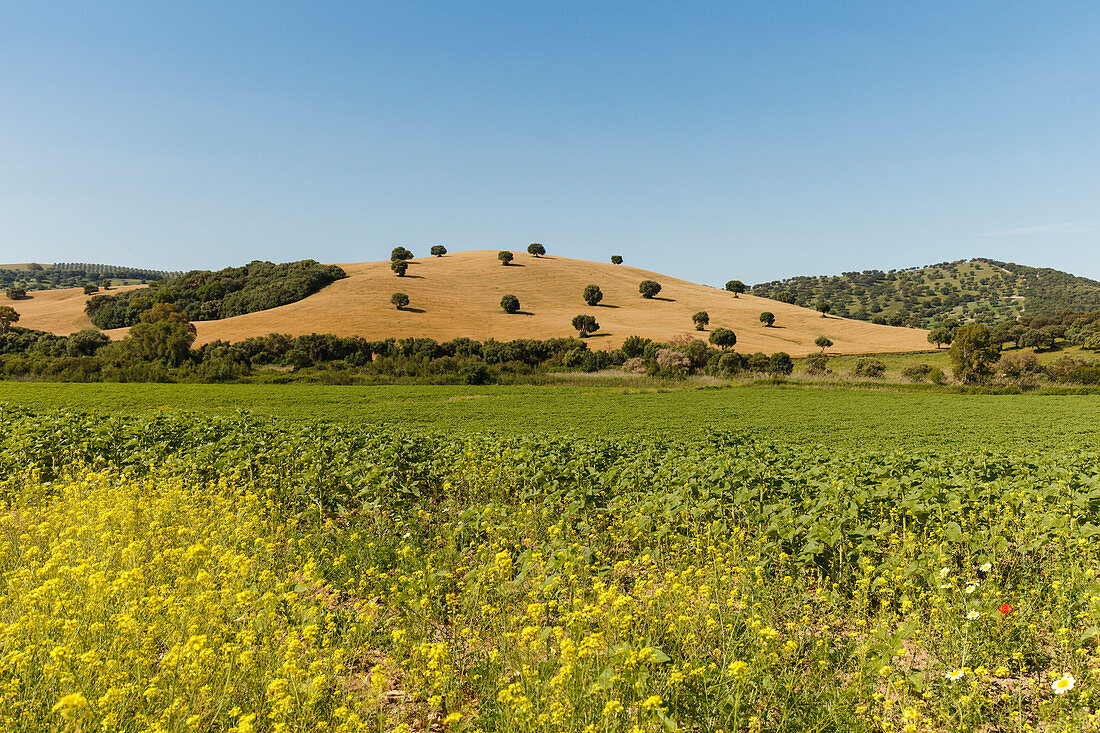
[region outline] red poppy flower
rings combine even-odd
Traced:
[[[1000,613],[1004,615],[1008,615],[1014,610],[1009,604],[1005,603],[1000,606],[999,609]]]

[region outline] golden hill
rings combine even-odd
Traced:
[[[834,342],[833,353],[872,353],[928,350],[927,331],[879,325],[835,317],[823,318],[815,311],[749,295],[734,296],[725,291],[636,268],[551,256],[537,258],[520,251],[511,266],[501,266],[496,251],[480,250],[410,260],[406,277],[395,277],[388,261],[340,265],[350,276],[301,301],[265,311],[215,321],[197,322],[197,345],[220,339],[233,341],[274,332],[293,334],[329,333],[373,339],[416,336],[444,341],[457,337],[505,340],[576,335],[570,324],[574,315],[593,314],[602,328],[590,341],[592,348],[614,348],[631,334],[664,341],[682,335],[705,339],[713,328],[726,327],[736,331],[738,352],[787,352],[796,356],[815,352],[814,339],[824,334]],[[35,299],[18,304],[22,326],[68,334],[90,325],[83,313],[85,298],[79,289],[34,293]],[[587,284],[598,284],[605,295],[601,304],[592,308],[583,301],[582,292]],[[658,281],[663,288],[657,299],[641,298],[637,285],[646,278]],[[498,305],[504,294],[515,294],[521,302],[521,313],[508,315]],[[701,309],[711,316],[707,333],[695,331],[691,316]],[[400,291],[410,296],[410,307],[399,311],[390,304],[391,294]],[[769,329],[758,321],[761,311],[774,312],[777,324]],[[126,330],[107,332],[119,339]]]
[[[16,325],[26,328],[54,333],[60,335],[67,335],[81,330],[95,327],[85,313],[84,308],[87,301],[91,296],[84,295],[82,287],[47,290],[34,290],[29,292],[27,299],[18,301],[0,300],[0,305],[11,305],[20,315],[20,320]],[[110,291],[101,291],[97,294],[111,294],[145,286],[133,285],[112,287]]]

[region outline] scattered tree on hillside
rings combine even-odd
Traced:
[[[402,246],[397,246],[391,252],[391,261],[412,259],[413,255],[411,251]]]
[[[447,253],[446,247],[442,245],[433,245],[430,249],[430,253],[432,256],[441,257]]]
[[[832,308],[831,304],[826,301],[819,301],[815,306],[817,310],[821,313],[821,317],[825,318]]]
[[[660,284],[652,280],[644,280],[639,285],[639,291],[644,299],[651,299],[657,295],[662,289]]]
[[[790,304],[794,304],[796,300],[795,294],[788,290],[780,290],[775,294],[774,299],[780,302]]]
[[[773,325],[775,321],[775,317],[773,313],[765,311],[760,314],[759,318],[760,322],[764,324],[766,328]]]
[[[613,255],[611,258],[611,263],[615,265],[620,265],[624,262],[622,256],[618,255]]]
[[[591,284],[586,286],[583,292],[583,298],[588,305],[595,306],[602,300],[603,294],[598,285]]]
[[[737,340],[735,332],[727,328],[720,327],[713,330],[709,338],[710,343],[724,350],[735,346]]]
[[[513,314],[517,313],[520,308],[520,302],[516,295],[511,294],[507,294],[502,297],[500,303],[501,307],[506,313]]]
[[[403,309],[410,304],[410,299],[407,294],[400,292],[396,292],[391,295],[391,303],[399,310]]]
[[[599,330],[600,326],[592,315],[576,315],[572,320],[572,327],[578,331],[580,337],[583,338]]]
[[[6,333],[10,327],[12,323],[18,322],[20,318],[19,314],[15,309],[10,306],[0,306],[0,333]]]
[[[726,283],[725,288],[728,291],[733,293],[737,298],[739,294],[746,292],[746,286],[742,281],[736,280],[731,280]]]
[[[402,259],[396,259],[391,261],[391,270],[397,274],[400,278],[406,274],[408,267],[408,263]]]
[[[111,279],[105,279],[101,281],[102,290],[106,291],[112,289],[113,283]]]
[[[1000,350],[998,346],[991,342],[988,329],[984,324],[974,323],[959,328],[955,331],[950,349],[950,356],[956,378],[965,383],[983,382],[991,376],[991,366],[998,357]]]
[[[815,339],[815,345],[822,349],[822,354],[829,347],[833,346],[833,343],[827,336],[821,335]]]
[[[498,258],[504,266],[508,266],[512,261],[514,257],[513,253],[509,251],[498,251]]]
[[[700,311],[695,313],[692,317],[696,330],[701,331],[705,330],[705,328],[709,323],[709,314],[705,311]]]
[[[26,289],[20,286],[15,286],[13,285],[7,289],[6,294],[9,299],[14,300],[21,300],[27,298],[27,293]]]
[[[84,295],[91,295],[99,292],[99,288],[95,285],[91,284],[86,284],[83,289]]]
[[[945,327],[941,327],[932,330],[928,335],[927,339],[930,344],[934,344],[938,350],[943,345],[950,345],[952,341],[952,333],[951,329]]]
[[[541,256],[546,254],[546,249],[542,244],[538,243],[530,243],[527,248],[527,252],[537,257]]]

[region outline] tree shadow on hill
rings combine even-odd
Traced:
[[[652,297],[654,298],[650,298],[650,300],[657,300],[667,302],[676,302],[676,300],[671,298],[656,296]]]
[[[525,267],[525,265],[518,263],[514,262],[510,262],[503,266],[508,268],[517,267]]]
[[[425,313],[425,310],[413,307],[406,306],[398,310],[405,312],[418,313]]]
[[[405,279],[425,279],[424,276],[410,274],[406,274],[401,276],[399,276]]]
[[[598,303],[596,307],[605,308],[617,309],[621,307],[620,306],[602,303]]]
[[[597,333],[593,334],[590,334],[584,338],[588,339],[597,338],[609,337],[613,334],[609,333]]]
[[[532,312],[524,311],[520,310],[515,312],[515,315],[519,315],[532,316],[535,314]]]

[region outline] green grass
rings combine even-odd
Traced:
[[[624,436],[641,433],[687,438],[708,429],[744,431],[770,441],[887,448],[987,447],[1000,449],[1100,445],[1100,395],[990,395],[759,386],[706,389],[634,390],[612,387],[528,386],[459,387],[446,386],[203,385],[28,383],[4,382],[0,384],[0,406],[139,415],[188,412],[227,415],[241,410],[294,420],[329,420],[367,426],[398,425],[461,434],[480,432],[531,434],[566,432],[596,436]]]

